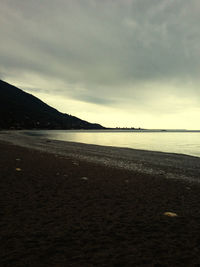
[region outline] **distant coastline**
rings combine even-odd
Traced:
[[[112,130],[119,131],[117,130],[123,131],[127,131],[142,132],[200,132],[200,130],[195,130],[179,129],[153,129],[137,128],[124,128],[117,127],[115,128],[106,128],[101,130]]]
[[[118,132],[120,131],[139,132],[179,132],[191,132],[189,133],[196,132],[200,132],[200,130],[196,130],[178,129],[152,129],[134,128],[123,128],[118,127],[114,128],[110,127],[104,127],[99,129],[95,128],[77,128],[72,128],[66,129],[54,128],[50,129],[46,128],[25,128],[15,129],[14,127],[9,129],[4,128],[0,128],[0,131],[21,131],[32,130],[36,131],[47,130],[54,131],[59,130],[74,131],[72,130],[79,131],[85,131],[83,130],[90,131],[103,131],[101,132],[112,131]]]

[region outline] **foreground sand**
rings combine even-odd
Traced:
[[[185,179],[178,180],[174,179],[166,179],[165,175],[146,174],[132,169],[103,164],[97,161],[93,162],[68,155],[60,155],[18,146],[0,141],[0,148],[0,234],[1,238],[0,247],[0,266],[196,266],[200,266],[200,185]],[[163,215],[167,210],[176,213],[178,217],[170,217]],[[197,165],[198,159],[194,159]]]

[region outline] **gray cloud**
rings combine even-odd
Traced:
[[[91,0],[42,0],[1,0],[0,23],[1,44],[0,49],[0,73],[3,78],[10,77],[22,77],[26,74],[35,75],[48,81],[55,79],[54,85],[44,89],[52,93],[69,96],[82,101],[107,105],[119,105],[127,106],[132,103],[142,108],[155,105],[155,98],[161,98],[166,95],[171,95],[183,97],[199,98],[200,94],[198,87],[199,83],[200,54],[199,49],[200,37],[199,33],[200,21],[200,5],[198,0],[168,0],[109,0],[105,1]]]

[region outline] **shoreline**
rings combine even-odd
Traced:
[[[140,173],[141,174],[147,174],[159,176],[169,179],[188,180],[186,181],[198,183],[200,182],[200,158],[198,157],[181,154],[161,152],[128,148],[124,148],[108,146],[104,146],[74,142],[52,140],[31,135],[26,134],[24,131],[0,131],[0,140],[14,144],[19,146],[47,152],[59,155],[68,156],[88,162],[101,164],[105,166],[128,170]]]

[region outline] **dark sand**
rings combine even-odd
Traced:
[[[200,183],[191,183],[185,180],[179,180],[167,179],[161,176],[142,174],[132,170],[122,169],[115,167],[110,167],[67,156],[58,155],[12,145],[1,141],[0,146],[0,239],[0,266],[200,266]],[[179,216],[171,218],[162,214],[167,211],[175,212]],[[21,171],[15,169],[20,167]]]

